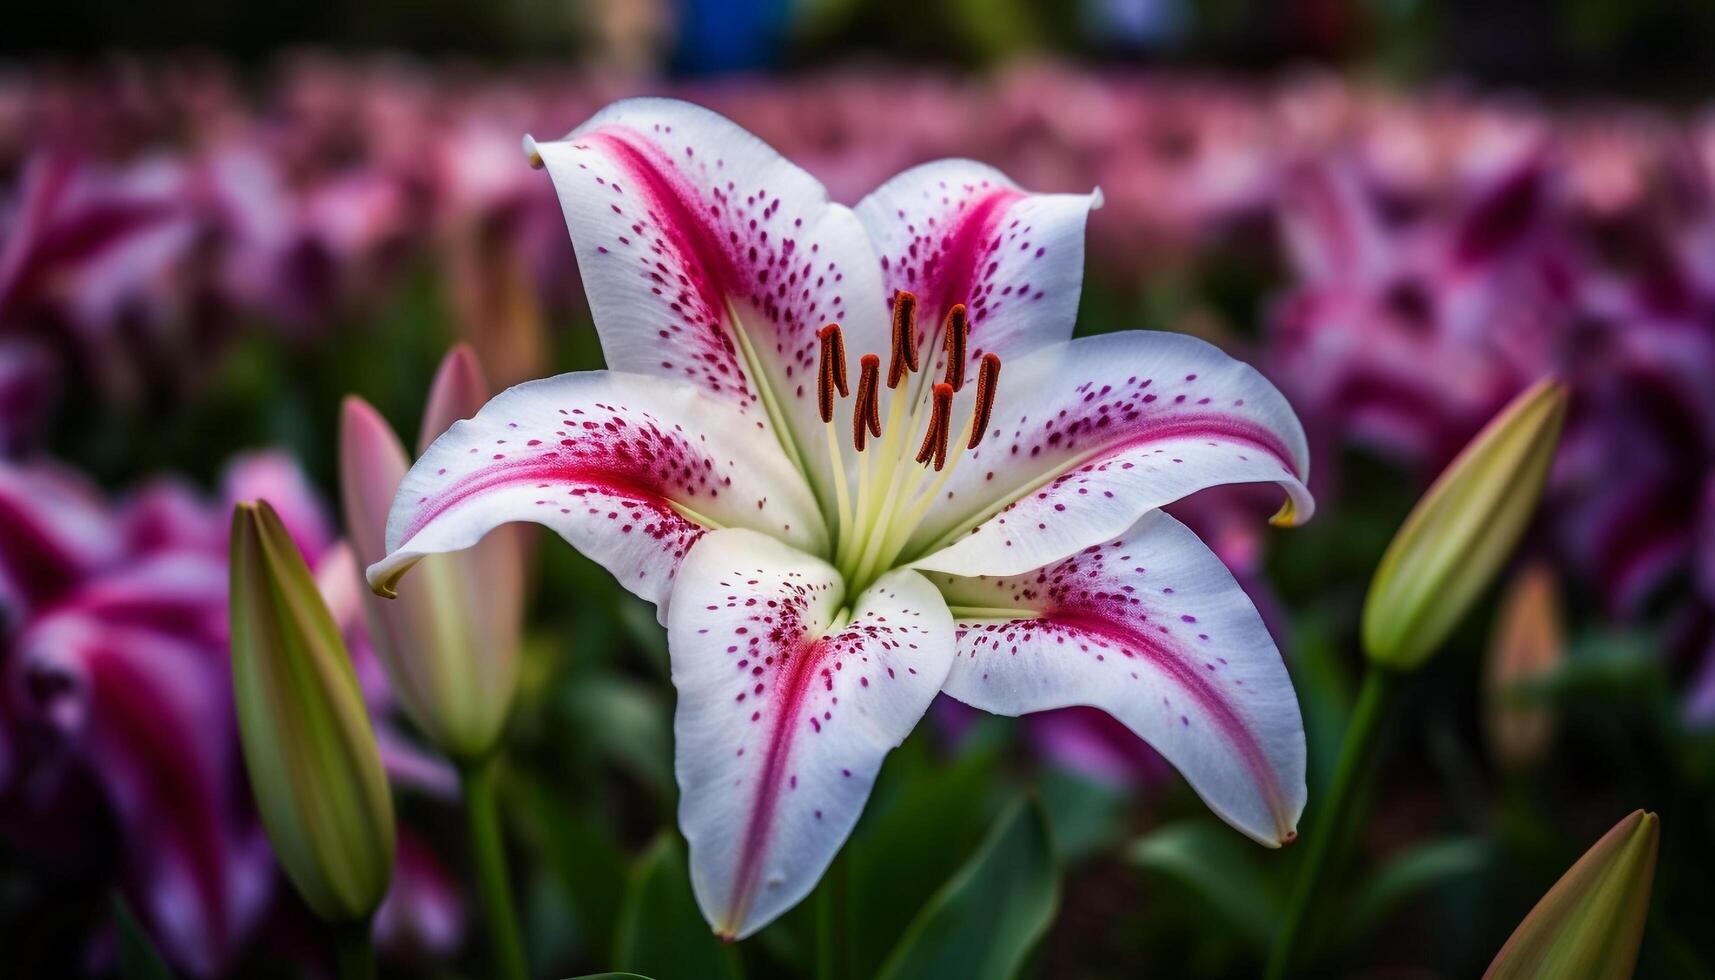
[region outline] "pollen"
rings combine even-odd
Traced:
[[[946,363],[945,383],[951,386],[953,392],[958,392],[963,386],[966,366],[969,323],[965,304],[956,304],[949,309],[943,328]]]
[[[979,370],[977,385],[976,403],[973,415],[971,436],[967,448],[975,450],[981,442],[991,420],[1001,367],[1001,360],[998,355],[991,352],[983,356]]]
[[[916,297],[911,291],[900,290],[896,293],[892,321],[892,347],[887,382],[890,389],[898,388],[901,382],[911,373],[920,369],[916,342]]]
[[[949,423],[954,390],[951,384],[943,382],[935,385],[932,391],[932,407],[930,420],[921,446],[915,460],[921,464],[933,461],[933,468],[937,471],[942,470],[946,462],[949,439]]]
[[[991,419],[998,389],[1001,358],[992,352],[984,354],[978,364],[974,407],[965,431],[953,430],[951,417],[953,397],[965,384],[969,350],[970,322],[965,304],[953,304],[944,318],[941,348],[947,359],[943,381],[928,386],[927,393],[902,383],[920,368],[915,336],[917,299],[910,291],[898,291],[893,305],[892,346],[887,385],[893,392],[888,427],[903,427],[886,441],[890,465],[895,446],[900,450],[898,462],[910,461],[910,443],[894,438],[922,429],[922,439],[914,460],[941,472],[955,444],[963,444],[963,449],[974,449],[980,444]],[[828,323],[816,333],[821,348],[817,369],[817,407],[821,420],[832,429],[838,399],[852,397],[852,443],[857,453],[865,453],[883,434],[881,356],[872,352],[859,358],[859,376],[855,386],[848,386],[843,331],[839,323]]]
[[[831,323],[819,330],[818,336],[821,343],[818,371],[818,385],[817,392],[819,413],[823,423],[832,423],[835,391],[842,397],[849,395],[842,333],[839,324]]]
[[[853,434],[855,449],[860,453],[864,451],[867,436],[879,437],[881,433],[879,413],[879,355],[866,353],[860,360],[860,373],[853,419]]]

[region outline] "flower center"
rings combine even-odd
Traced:
[[[969,324],[966,306],[957,303],[948,312],[939,332],[946,367],[941,381],[909,383],[921,369],[916,342],[916,296],[900,290],[894,301],[891,349],[886,377],[887,425],[882,424],[881,358],[873,352],[861,356],[855,398],[848,384],[843,336],[837,322],[821,329],[817,397],[836,485],[837,530],[833,560],[855,595],[892,567],[967,450],[975,450],[984,437],[994,406],[1001,365],[1000,356],[989,352],[980,359],[973,407],[961,432],[953,439],[953,402],[967,383]],[[852,440],[858,463],[855,498],[849,490],[843,454],[835,424],[837,400],[852,397]]]

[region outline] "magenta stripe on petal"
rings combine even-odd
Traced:
[[[796,653],[784,655],[792,661],[781,674],[774,692],[773,719],[766,758],[760,774],[747,823],[730,905],[740,919],[745,915],[761,873],[781,789],[786,780],[786,769],[795,735],[803,723],[802,713],[816,668],[823,660],[822,651],[826,644],[800,642]],[[786,626],[788,636],[797,631]]]
[[[1020,622],[1021,628],[1056,627],[1077,634],[1086,634],[1112,645],[1127,657],[1142,656],[1178,685],[1205,713],[1242,759],[1257,785],[1262,788],[1271,809],[1279,813],[1284,809],[1281,792],[1273,769],[1255,733],[1248,722],[1228,701],[1203,672],[1193,665],[1191,654],[1165,639],[1169,632],[1166,627],[1157,627],[1161,635],[1153,638],[1144,629],[1131,627],[1097,609],[1067,609],[1055,610],[1040,620]]]

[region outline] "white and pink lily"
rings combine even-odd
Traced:
[[[1110,712],[1174,763],[1218,815],[1271,847],[1290,840],[1304,800],[1305,736],[1287,672],[1255,609],[1216,556],[1158,507],[1215,483],[1275,481],[1288,493],[1287,520],[1310,515],[1304,433],[1285,399],[1254,370],[1187,336],[1136,332],[1069,341],[1082,278],[1084,221],[1100,195],[1029,194],[981,163],[948,159],[901,173],[852,210],[832,202],[815,179],[724,118],[687,103],[649,99],[615,103],[562,140],[525,146],[556,184],[610,370],[565,375],[514,387],[436,440],[403,480],[389,519],[386,557],[369,569],[370,584],[386,594],[420,557],[472,546],[497,525],[528,520],[548,525],[660,610],[671,648],[681,828],[689,842],[694,890],[704,914],[723,937],[749,936],[807,895],[853,828],[886,753],[905,738],[938,692],[1003,715],[1085,704]]]

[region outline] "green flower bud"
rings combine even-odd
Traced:
[[[1553,458],[1565,412],[1567,395],[1564,384],[1549,378],[1522,393],[1478,434],[1428,490],[1395,536],[1375,573],[1363,611],[1362,638],[1367,655],[1375,662],[1397,669],[1415,669],[1440,646],[1505,563],[1535,510]]]
[[[1489,966],[1483,980],[1536,980],[1540,978],[1579,978],[1583,980],[1625,980],[1632,975],[1647,916],[1659,841],[1659,822],[1655,814],[1639,810],[1624,818],[1579,859],[1526,916]]]
[[[305,563],[273,509],[265,502],[239,504],[234,511],[230,544],[232,672],[241,739],[252,791],[278,860],[300,895],[317,915],[328,922],[359,922],[372,914],[388,891],[394,856],[394,813],[374,735],[346,649]]]

